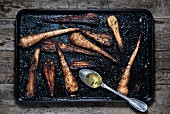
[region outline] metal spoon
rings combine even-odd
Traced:
[[[102,87],[109,90],[110,91],[114,93],[124,99],[132,106],[136,109],[142,112],[145,112],[147,109],[147,104],[146,104],[143,102],[134,98],[130,98],[124,95],[109,87],[104,83],[103,84],[102,79],[100,75],[96,72],[92,70],[88,69],[81,69],[79,72],[79,76],[82,81],[87,85],[92,88]],[[90,80],[89,82],[89,77],[90,79]],[[90,77],[88,76],[92,76]],[[93,75],[94,74],[96,75]]]

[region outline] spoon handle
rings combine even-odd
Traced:
[[[124,99],[132,106],[136,109],[142,112],[145,112],[147,109],[147,104],[146,104],[143,102],[134,98],[130,98],[120,93],[106,85],[107,84],[102,83],[101,86],[102,87],[109,90],[110,91],[114,93]]]

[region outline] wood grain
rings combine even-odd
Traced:
[[[26,113],[50,113],[71,114],[69,113],[78,114],[89,114],[93,113],[98,114],[114,114],[112,113],[121,114],[130,114],[128,113],[134,114],[139,113],[128,105],[127,103],[122,104],[106,103],[102,104],[102,107],[99,105],[95,103],[90,104],[90,106],[92,105],[95,107],[88,107],[89,103],[85,104],[75,103],[28,103],[16,104],[14,96],[14,93],[13,84],[0,84],[0,112],[6,113],[11,112],[13,112],[13,114]],[[168,114],[168,113],[170,110],[170,108],[168,108],[170,105],[170,98],[169,100],[170,94],[170,85],[156,85],[155,90],[156,90],[154,99],[153,100],[154,102],[150,105],[149,106],[148,113],[151,114]]]
[[[159,52],[155,52],[155,56],[156,66],[156,70],[170,70],[170,52],[168,51],[163,51]]]
[[[155,74],[155,83],[158,85],[170,85],[170,71],[168,70],[159,70],[161,71],[157,70]]]
[[[122,1],[116,0],[109,0],[109,8],[130,8],[145,9],[149,10],[152,14],[154,18],[161,17],[168,17],[169,19],[170,13],[170,8],[169,6],[170,4],[168,0],[120,0]]]
[[[13,71],[14,67],[14,52],[12,51],[0,51],[0,84],[5,83],[3,84],[8,83],[13,83],[14,81],[14,69]]]
[[[80,3],[77,3],[77,8],[80,9],[108,9],[109,8],[109,4],[108,0],[97,0],[99,1],[91,0],[83,0],[85,1],[81,1]],[[74,2],[74,0],[72,1],[75,3],[77,2]]]
[[[170,18],[156,18],[154,19],[155,21],[155,50],[170,50],[170,44],[169,46],[170,42],[170,37],[169,39],[170,33]]]
[[[103,9],[110,8],[108,9],[125,8],[140,8],[147,9],[151,11],[154,17],[170,17],[170,8],[169,6],[170,4],[168,0],[141,0],[117,0],[64,0],[66,1],[60,0],[55,1],[53,0],[38,0],[40,1],[32,0],[29,1],[25,0],[1,0],[0,3],[0,18],[15,18],[18,11],[19,11],[22,9],[48,9],[52,10],[59,9]]]
[[[15,33],[15,27],[14,23],[15,25],[15,21],[14,19],[10,20],[12,19],[4,19],[0,20],[0,50],[12,50],[16,49],[14,47]]]
[[[56,1],[58,2],[51,0],[38,0],[40,1],[32,0],[7,0],[9,1],[5,0],[1,0],[0,5],[1,9],[0,7],[0,18],[15,18],[17,13],[19,13],[17,12],[23,9],[48,9],[52,10],[57,9],[61,9],[68,8],[68,1],[58,0]]]

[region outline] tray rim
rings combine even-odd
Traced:
[[[151,62],[152,70],[151,72],[152,76],[152,84],[150,84],[151,93],[149,96],[150,99],[146,100],[148,101],[143,101],[147,103],[147,104],[151,104],[154,100],[155,92],[155,69],[154,56],[155,58],[154,51],[154,46],[155,36],[154,25],[154,21],[152,13],[149,10],[145,9],[138,9],[126,8],[124,9],[120,8],[117,8],[113,9],[54,9],[56,10],[50,9],[22,9],[18,12],[16,16],[15,27],[15,54],[14,71],[14,92],[15,98],[17,102],[27,103],[31,102],[40,103],[57,103],[62,102],[60,103],[71,102],[75,103],[80,102],[89,102],[106,103],[122,103],[127,102],[122,99],[123,100],[117,100],[95,99],[96,100],[88,99],[79,100],[81,99],[74,100],[76,99],[58,100],[24,100],[20,99],[19,95],[18,94],[19,90],[18,87],[18,83],[17,83],[19,78],[17,77],[18,71],[18,55],[17,57],[18,50],[17,50],[19,46],[18,41],[18,31],[19,33],[18,27],[21,15],[28,12],[33,12],[33,14],[36,12],[71,12],[80,11],[78,12],[83,12],[87,13],[91,11],[94,12],[112,12],[110,11],[117,12],[144,12],[148,14],[148,15],[151,19],[152,30],[151,39],[151,54],[152,58]]]

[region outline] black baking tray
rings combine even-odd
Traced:
[[[142,38],[139,50],[132,67],[129,85],[129,92],[128,96],[147,102],[151,100],[153,96],[154,90],[154,81],[153,44],[154,38],[153,19],[152,15],[149,11],[142,9],[109,10],[41,10],[25,9],[20,11],[17,15],[16,20],[16,29],[15,52],[15,81],[16,79],[15,88],[17,100],[23,102],[27,101],[48,102],[81,102],[85,101],[96,102],[115,102],[124,101],[120,98],[107,90],[100,88],[94,89],[90,88],[83,83],[78,76],[78,70],[72,70],[72,72],[78,82],[79,88],[78,92],[73,95],[68,93],[66,89],[65,89],[62,72],[57,53],[46,53],[41,51],[39,63],[35,81],[35,96],[31,98],[25,97],[25,92],[28,81],[28,77],[30,64],[30,59],[33,55],[35,48],[40,47],[44,40],[28,48],[23,48],[19,45],[19,41],[22,36],[25,36],[63,28],[75,27],[79,27],[85,29],[95,32],[100,32],[105,33],[112,36],[113,40],[113,45],[109,47],[105,47],[93,41],[92,42],[99,46],[109,53],[114,57],[117,57],[119,61],[119,64],[115,64],[106,58],[101,56],[102,57],[96,57],[75,53],[68,53],[64,52],[65,57],[69,65],[71,60],[76,59],[98,62],[106,67],[98,68],[91,68],[98,72],[102,77],[104,82],[109,86],[116,89],[120,80],[122,74],[136,45],[138,39],[141,34]],[[87,25],[67,23],[46,23],[41,19],[46,18],[50,18],[71,15],[82,15],[88,13],[94,13],[98,15],[100,22],[96,25]],[[49,89],[43,73],[43,66],[42,66],[47,59],[55,60],[56,69],[55,82],[55,88],[54,97],[50,97]],[[112,31],[108,25],[105,19],[110,15],[114,15],[118,18],[120,33],[123,41],[124,47],[124,52],[120,53],[118,46]],[[46,40],[60,41],[61,42],[71,44],[69,40],[71,33],[52,37]]]

